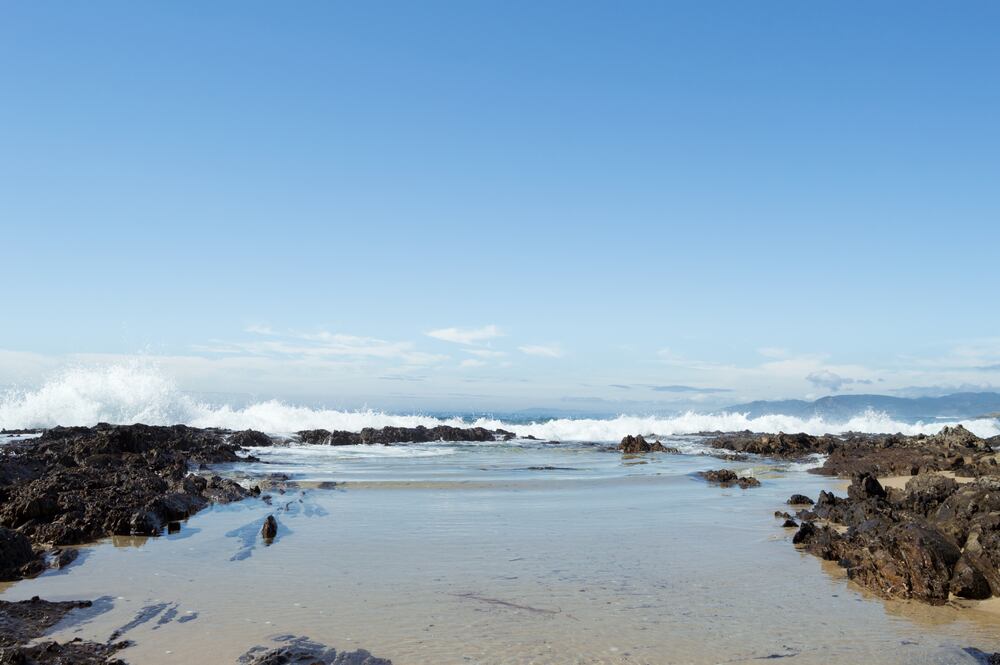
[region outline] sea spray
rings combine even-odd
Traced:
[[[207,404],[186,394],[152,362],[137,361],[97,367],[75,367],[59,373],[35,390],[12,390],[0,398],[0,427],[13,428],[51,427],[58,425],[92,425],[98,422],[164,424],[181,423],[199,427],[251,428],[273,433],[284,433],[317,428],[357,431],[365,427],[468,426],[508,429],[523,437],[565,441],[616,441],[628,434],[669,436],[711,431],[804,432],[816,435],[849,431],[877,433],[931,434],[946,426],[960,423],[984,438],[1000,434],[998,420],[984,419],[906,423],[874,411],[865,411],[845,420],[835,421],[817,417],[808,418],[779,414],[751,417],[742,413],[686,413],[670,416],[621,415],[609,418],[560,418],[528,423],[508,423],[500,419],[394,414],[376,410],[343,410],[303,407],[271,399],[244,406]]]

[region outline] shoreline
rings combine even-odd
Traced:
[[[328,481],[300,481],[280,475],[246,477],[240,480],[243,493],[237,501],[250,497],[259,497],[264,500],[268,497],[268,493],[272,493],[274,511],[280,504],[278,498],[283,494],[296,501],[301,501],[297,496],[305,496],[306,492],[329,490],[333,489],[342,490],[348,490],[355,489],[350,482],[344,483],[332,483]],[[994,597],[992,601],[968,602],[955,602],[952,606],[957,608],[957,611],[972,612],[992,616],[1000,604],[1000,598]],[[648,452],[638,452],[639,458],[635,457],[636,453],[627,453],[625,457],[632,457],[632,462],[641,461],[655,462],[660,459],[670,459],[680,455],[679,451],[673,450],[660,446],[662,450],[658,452],[651,447]],[[722,449],[722,459],[727,460],[737,465],[749,460],[767,459],[765,458],[757,458],[755,454],[749,451],[726,449]],[[231,437],[245,438],[251,441],[262,442],[258,434],[225,432],[221,431],[213,431],[214,435],[222,437],[227,445],[232,445]],[[488,490],[500,490],[509,491],[517,486],[510,485],[505,488],[503,480],[500,484],[488,484],[478,488],[469,488],[473,493]],[[191,470],[194,475],[201,473],[213,473],[211,464],[206,468],[199,468],[206,462],[197,462]],[[613,454],[609,448],[604,446],[597,446],[593,448],[594,454],[605,455]],[[98,541],[96,544],[92,543],[88,545],[79,544],[84,549],[94,549],[107,546],[104,541]],[[225,464],[235,464],[240,465],[246,463],[248,459],[254,459],[250,458],[240,458],[236,460],[226,460]],[[753,492],[758,491],[752,484],[745,490],[736,489],[735,492]],[[258,538],[257,532],[261,524],[256,524],[250,537],[255,540]],[[648,485],[650,491],[655,490],[659,483],[649,480]],[[19,452],[26,452],[31,446],[30,440],[23,445]],[[886,491],[897,491],[892,485],[900,479],[889,482]],[[847,529],[845,525],[840,525],[837,530],[841,532],[837,535],[843,536]],[[784,459],[798,459],[802,456],[797,452],[795,455],[787,455]],[[149,453],[156,457],[160,456],[154,449],[146,450],[143,454]],[[372,485],[372,489],[386,489],[388,484],[381,485]],[[515,607],[519,605],[519,601],[512,600],[506,601],[500,596],[500,601],[513,603]],[[137,536],[118,536],[118,538],[142,538],[147,536],[135,535]],[[170,470],[169,465],[162,467],[165,473],[177,473]],[[577,483],[577,491],[583,490],[587,483],[581,484]],[[280,551],[287,551],[282,548],[288,547],[283,543],[276,545]],[[412,490],[417,486],[405,486],[397,488],[403,490],[407,489]],[[643,486],[641,484],[631,484],[634,491]],[[67,574],[74,573],[71,562]],[[536,486],[551,485],[552,481],[548,481]],[[821,523],[821,519],[818,515],[815,519],[817,525]],[[220,443],[213,438],[211,445],[213,446]],[[541,469],[555,469],[559,467],[537,467]],[[136,453],[124,452],[125,457]],[[946,474],[937,474],[941,477],[948,479]],[[460,591],[460,593],[476,593],[473,591]],[[10,587],[6,589],[0,589],[0,592],[6,592]],[[80,430],[76,430],[76,436],[81,434]],[[761,478],[767,478],[771,475],[765,474]],[[433,486],[429,486],[425,489],[433,490]],[[279,513],[279,524],[283,523]],[[188,528],[187,526],[183,526],[181,532]],[[483,595],[484,599],[493,596]],[[174,480],[179,483],[183,478]],[[498,438],[504,435],[498,432]],[[922,446],[926,441],[920,440]],[[911,476],[906,478],[908,480],[914,478]],[[254,485],[249,489],[245,486]],[[32,528],[38,529],[39,524]],[[525,607],[530,607],[530,604],[525,604]],[[775,459],[782,459],[778,455]],[[282,497],[281,502],[287,500]],[[817,508],[813,505],[813,512]],[[769,436],[767,435],[754,435],[758,436]],[[278,536],[282,535],[279,530]],[[261,502],[253,502],[257,504]]]

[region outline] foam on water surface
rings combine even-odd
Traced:
[[[94,368],[68,369],[36,389],[10,391],[0,399],[0,427],[15,428],[48,427],[59,425],[92,425],[98,422],[164,424],[187,424],[199,427],[250,428],[276,434],[316,428],[355,431],[368,427],[404,427],[448,425],[459,427],[478,426],[492,429],[501,428],[545,440],[613,442],[629,434],[669,436],[709,431],[805,432],[814,435],[850,431],[876,433],[932,434],[947,425],[961,424],[984,438],[1000,434],[1000,425],[996,419],[945,420],[911,423],[895,420],[882,413],[868,411],[840,421],[777,414],[753,417],[740,413],[683,413],[670,416],[621,415],[611,418],[561,418],[528,423],[513,423],[491,418],[436,417],[416,414],[396,414],[373,410],[353,411],[304,407],[270,399],[242,407],[203,403],[182,392],[173,381],[148,363],[139,362]]]

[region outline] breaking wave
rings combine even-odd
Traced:
[[[36,390],[11,391],[0,397],[0,428],[39,428],[60,425],[92,425],[98,422],[164,424],[181,423],[200,427],[251,428],[277,434],[317,428],[357,431],[365,427],[399,426],[403,427],[447,425],[499,428],[547,440],[616,441],[629,434],[670,436],[712,431],[806,432],[814,435],[850,431],[877,433],[934,434],[945,425],[961,424],[984,438],[1000,434],[998,420],[986,419],[907,423],[893,419],[883,413],[868,411],[842,421],[831,422],[820,417],[807,418],[778,414],[752,417],[739,413],[685,413],[670,417],[621,415],[613,418],[564,418],[516,424],[490,418],[464,419],[458,416],[443,418],[421,415],[402,415],[373,410],[350,411],[302,407],[271,399],[242,407],[205,404],[180,391],[175,383],[147,363],[138,362],[97,368],[75,368],[64,371]]]

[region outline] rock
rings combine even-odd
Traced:
[[[273,440],[267,435],[259,431],[250,429],[239,431],[232,434],[229,439],[229,442],[242,448],[257,447],[269,447],[273,445]]]
[[[930,436],[923,435],[909,436],[898,434],[891,435],[853,434],[843,437],[839,445],[834,446],[823,466],[816,472],[828,475],[850,476],[861,473],[868,473],[876,476],[899,475],[916,475],[923,471],[946,470],[956,470],[971,477],[995,473],[990,444],[958,425],[953,428],[945,427],[938,434]]]
[[[992,596],[992,592],[989,584],[982,572],[972,565],[964,555],[956,564],[953,570],[949,588],[952,594],[962,598],[982,600]]]
[[[867,473],[863,473],[854,477],[848,491],[849,498],[855,501],[860,501],[877,498],[886,498],[886,491],[875,477]]]
[[[77,639],[61,645],[51,641],[34,642],[74,609],[91,607],[90,601],[50,602],[35,597],[30,600],[18,602],[0,601],[0,664],[10,665],[125,665],[124,661],[110,658],[127,644],[99,644]]]
[[[749,453],[788,459],[799,459],[814,454],[829,454],[838,444],[836,437],[829,436],[817,437],[802,433],[796,434],[788,434],[781,432],[777,434],[760,434],[747,431],[722,435],[710,439],[705,443],[714,448],[719,448],[741,453]]]
[[[238,447],[226,431],[182,426],[156,427],[141,425],[117,426],[102,424],[92,427],[52,428],[36,439],[11,442],[0,447],[0,527],[16,530],[34,544],[47,547],[77,544],[112,535],[159,535],[167,523],[182,520],[213,502],[239,501],[251,493],[233,481],[216,476],[207,478],[188,472],[199,465],[239,461]],[[38,572],[37,566],[26,572]]]
[[[783,528],[798,528],[799,525],[792,519],[786,519],[782,525]]]
[[[951,586],[952,571],[962,555],[960,549],[940,532],[926,525],[911,522],[892,526],[887,529],[876,528],[866,531],[859,531],[848,539],[853,541],[849,551],[848,577],[888,597],[910,598],[933,604],[942,604],[947,601]]]
[[[442,425],[431,428],[421,426],[410,428],[401,427],[365,428],[357,433],[342,431],[330,431],[323,429],[298,431],[297,436],[301,442],[317,445],[370,445],[377,444],[388,445],[398,443],[417,443],[437,441],[462,441],[481,442],[514,439],[516,434],[502,429],[491,430],[479,427],[463,428]]]
[[[630,435],[623,438],[617,449],[627,454],[637,454],[649,452],[661,452],[678,453],[679,451],[675,448],[668,448],[664,446],[658,441],[651,443],[647,442],[641,435],[632,436]]]
[[[804,495],[800,494],[794,494],[787,500],[787,504],[792,505],[813,505],[814,501],[810,498]]]
[[[908,481],[905,487],[905,493],[901,503],[911,510],[925,516],[929,514],[934,510],[958,489],[958,484],[955,480],[933,473],[926,473],[915,476]]]
[[[931,436],[847,434],[834,447],[820,472],[828,474],[853,475],[846,499],[822,491],[812,509],[797,513],[802,523],[792,541],[812,554],[842,564],[852,580],[887,597],[913,599],[937,605],[946,602],[950,594],[975,600],[1000,594],[1000,480],[992,451],[994,445],[957,426]],[[884,488],[875,476],[882,473],[912,475],[903,490]],[[934,472],[947,469],[973,481],[962,483]],[[820,518],[842,527],[840,531],[811,522]],[[805,497],[796,494],[788,503],[801,502]]]
[[[729,487],[736,485],[744,489],[760,486],[760,482],[756,478],[750,477],[740,477],[733,471],[726,469],[712,470],[697,473],[708,482],[718,484],[723,487]]]
[[[79,550],[74,548],[68,548],[56,551],[52,563],[52,567],[59,569],[65,568],[75,562],[79,555]]]
[[[280,643],[286,643],[276,648],[254,647],[238,660],[241,665],[392,665],[391,661],[373,656],[367,651],[362,649],[342,653],[306,638],[285,635],[274,639]]]
[[[793,544],[803,544],[808,542],[814,535],[816,531],[815,525],[812,522],[806,521],[800,525],[798,530],[793,537]]]
[[[12,580],[21,578],[21,569],[35,558],[30,541],[22,534],[0,526],[0,580]]]
[[[273,515],[269,515],[265,520],[261,530],[262,537],[266,540],[271,540],[275,538],[277,534],[277,523]]]

